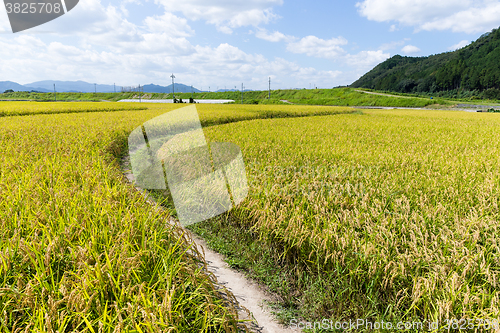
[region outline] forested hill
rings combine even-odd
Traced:
[[[458,91],[476,91],[488,98],[500,99],[500,29],[495,29],[491,32],[484,34],[475,42],[459,50],[426,57],[405,57],[397,55],[380,64],[352,84],[351,87],[366,88],[390,91],[412,93],[433,93],[453,90]]]

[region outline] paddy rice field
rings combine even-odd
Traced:
[[[189,228],[209,241],[210,245],[227,256],[230,264],[246,271],[278,295],[280,315],[284,323],[293,318],[309,321],[327,319],[343,321],[362,318],[374,321],[439,321],[445,331],[451,319],[476,321],[498,319],[500,304],[499,214],[500,170],[500,118],[495,114],[426,110],[355,110],[350,108],[284,105],[196,105],[208,141],[236,143],[243,152],[249,183],[249,195],[238,207],[227,213]],[[127,152],[127,138],[132,130],[146,121],[183,105],[168,104],[140,106],[123,103],[62,103],[8,102],[0,103],[0,256],[0,331],[5,332],[212,332],[239,331],[235,305],[222,298],[201,254],[193,250],[189,239],[179,226],[168,223],[170,209],[156,210],[124,179],[119,162]]]
[[[231,141],[243,148],[251,184],[249,198],[239,207],[217,222],[201,224],[195,228],[233,259],[234,265],[253,270],[254,274],[277,291],[295,312],[312,321],[326,318],[338,321],[361,318],[376,321],[425,320],[445,324],[451,320],[496,320],[499,314],[499,196],[500,192],[499,117],[453,111],[363,110],[363,114],[351,114],[294,119],[255,120],[207,128],[206,135],[216,141]],[[232,240],[223,234],[240,237],[239,244],[227,245]],[[264,248],[271,254],[272,260],[260,256]]]

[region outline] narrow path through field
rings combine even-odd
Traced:
[[[383,96],[389,97],[404,98],[411,98],[413,97],[403,96],[394,95],[382,93],[371,92],[362,90],[359,90],[355,89],[356,92],[364,93],[369,94]]]
[[[276,320],[266,302],[274,301],[273,296],[258,285],[258,284],[247,278],[242,273],[230,268],[222,255],[209,249],[205,241],[201,238],[191,233],[191,231],[184,229],[191,237],[201,253],[205,253],[205,260],[209,266],[209,270],[216,276],[218,284],[226,288],[233,293],[239,304],[249,310],[253,318],[249,318],[245,311],[239,311],[240,319],[249,320],[247,326],[251,332],[268,333],[292,333],[301,332],[301,329],[295,329],[287,328],[280,324]],[[122,169],[125,176],[131,184],[134,182],[134,177],[131,171],[128,156],[122,160]],[[136,187],[136,189],[144,193],[151,204],[157,205],[151,197],[147,195],[144,191]]]
[[[234,294],[239,304],[243,306],[250,311],[256,322],[252,323],[248,326],[251,332],[273,333],[277,333],[281,332],[285,333],[300,332],[299,329],[286,328],[279,324],[272,314],[265,302],[274,301],[273,296],[266,292],[256,283],[248,279],[241,273],[229,267],[222,255],[209,249],[203,239],[193,235],[193,239],[198,247],[204,248],[205,259],[209,266],[209,270],[216,276],[219,284],[225,287]],[[245,312],[241,311],[240,315],[242,319],[250,319]]]

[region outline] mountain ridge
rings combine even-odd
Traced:
[[[116,91],[117,92],[121,92],[123,86],[113,85],[88,83],[80,80],[74,81],[42,80],[23,85],[12,81],[0,81],[0,94],[8,90],[19,91],[54,92],[54,84],[57,92],[77,92],[90,93],[95,92],[108,93]],[[145,93],[172,93],[172,84],[165,86],[157,85],[152,83],[142,86],[141,84],[141,90]],[[191,92],[191,86],[188,86],[181,83],[175,83],[175,93],[184,93]],[[193,92],[197,93],[202,91],[193,87]],[[139,87],[137,86],[127,88],[137,89]]]
[[[390,91],[406,93],[435,93],[451,91],[469,91],[484,92],[487,98],[500,98],[500,46],[500,29],[494,29],[490,32],[486,33],[470,44],[458,50],[424,57],[409,57],[396,55],[381,63],[349,86],[355,88],[365,88],[384,91]]]

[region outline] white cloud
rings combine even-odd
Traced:
[[[211,85],[229,86],[246,82],[247,88],[254,89],[265,88],[269,75],[273,76],[273,84],[281,86],[304,87],[307,75],[314,75],[318,86],[332,86],[336,84],[335,79],[341,73],[336,71],[324,71],[302,66],[280,58],[271,60],[257,53],[247,53],[228,43],[212,46],[193,45],[186,38],[195,35],[186,18],[181,18],[169,12],[145,18],[140,25],[130,22],[123,8],[110,5],[105,6],[98,0],[87,0],[80,3],[78,9],[39,28],[31,29],[29,34],[0,34],[0,71],[4,77],[23,84],[42,79],[75,80],[103,83],[115,82],[119,85],[146,83],[169,84],[169,78],[165,73],[175,72],[181,82],[199,87]],[[268,5],[281,4],[281,0],[261,0],[235,6],[219,6],[223,13],[214,23],[222,30],[237,26],[263,23],[260,14],[270,17]],[[293,41],[294,37],[275,32],[270,33],[260,28],[256,29],[261,39]],[[45,39],[44,35],[39,35],[42,30],[54,31],[55,38]],[[189,17],[210,20],[211,16],[203,11],[204,15]],[[187,12],[197,9],[179,5]],[[199,1],[199,10],[208,6]],[[218,7],[211,4],[212,10]]]
[[[185,55],[167,50],[152,52],[142,44],[133,52],[118,54],[106,50],[101,52],[92,47],[66,45],[60,42],[44,42],[39,36],[21,35],[0,36],[0,71],[5,78],[21,83],[27,83],[44,79],[67,80],[83,80],[88,82],[107,83],[115,82],[119,85],[125,85],[154,83],[168,86],[170,80],[167,73],[175,72],[179,82],[201,88],[207,89],[209,85],[213,88],[217,86],[231,88],[244,82],[247,89],[266,89],[268,77],[273,76],[273,87],[306,87],[313,76],[317,87],[332,87],[339,84],[340,71],[326,71],[299,65],[281,58],[268,59],[262,55],[254,53],[247,53],[236,47],[227,43],[223,43],[215,47],[208,46],[188,45],[193,50]],[[155,35],[156,42],[162,44],[156,38],[163,35]]]
[[[56,20],[50,22],[43,26],[37,27],[26,33],[31,35],[44,30],[54,31],[54,35],[64,38],[69,37],[87,49],[98,51],[108,51],[120,56],[127,53],[138,54],[147,52],[156,54],[175,55],[185,55],[194,52],[194,48],[186,38],[194,35],[194,31],[187,23],[186,19],[178,17],[171,13],[166,12],[160,16],[147,17],[142,21],[143,25],[134,24],[128,20],[122,10],[112,5],[103,6],[100,0],[87,0],[79,3],[78,10],[74,10]]]
[[[394,21],[398,22],[402,25],[413,26],[418,30],[450,30],[454,32],[476,33],[488,31],[500,25],[500,3],[495,0],[382,0],[365,0],[356,4],[360,14],[370,20],[381,22],[389,22]]]
[[[324,87],[332,87],[341,73],[338,71],[324,71],[309,67],[303,67],[293,62],[288,61],[282,58],[276,58],[272,61],[267,59],[261,55],[253,54],[248,54],[233,46],[226,44],[221,44],[217,48],[203,47],[197,47],[199,52],[189,60],[195,63],[202,63],[204,66],[199,66],[193,76],[206,78],[213,77],[212,88],[217,80],[219,88],[223,86],[227,83],[227,88],[236,86],[240,87],[241,83],[244,82],[247,89],[266,89],[269,75],[273,77],[272,81],[273,87],[288,87],[292,88],[301,87],[306,87],[310,81],[312,77],[316,80],[316,85]],[[207,86],[211,82],[205,81],[204,85]]]
[[[458,43],[448,48],[449,51],[454,51],[462,48],[470,44],[470,41],[466,40],[463,40]]]
[[[384,53],[383,47],[376,51],[362,51],[356,54],[350,54],[341,47],[348,44],[348,41],[342,37],[334,38],[327,40],[321,39],[315,36],[307,36],[296,42],[290,42],[287,47],[287,50],[294,53],[303,54],[320,58],[339,61],[348,65],[355,67],[357,71],[364,71],[370,69],[381,62],[384,61],[390,57],[390,53]]]
[[[266,24],[279,17],[273,13],[272,6],[283,5],[283,0],[216,0],[212,1],[200,0],[186,0],[182,1],[172,0],[155,0],[155,3],[159,3],[165,7],[166,11],[182,12],[185,17],[192,20],[204,20],[211,24],[214,24],[220,32],[227,33],[231,33],[232,29],[245,26],[257,26],[262,24]]]
[[[213,45],[197,45],[194,41],[195,33],[188,23],[193,19],[203,20],[216,26],[219,31],[230,33],[234,28],[247,25],[255,26],[255,37],[272,42],[285,42],[289,51],[319,58],[334,60],[346,67],[351,66],[358,72],[367,70],[390,56],[381,49],[350,54],[342,48],[349,43],[344,37],[326,39],[310,36],[301,39],[276,31],[269,31],[258,26],[276,17],[272,10],[273,6],[282,4],[282,0],[260,0],[238,1],[234,4],[218,0],[206,4],[198,0],[187,0],[193,7],[179,3],[162,13],[144,18],[123,6],[124,2],[114,5],[105,5],[99,0],[86,0],[79,3],[78,8],[58,19],[24,33],[15,34],[0,34],[0,72],[4,78],[21,83],[27,83],[44,79],[67,80],[81,80],[100,83],[116,83],[122,85],[153,83],[167,85],[171,82],[166,73],[174,72],[180,82],[198,87],[233,87],[244,82],[248,89],[266,89],[268,77],[273,76],[273,87],[308,87],[309,83],[314,83],[319,87],[330,87],[353,82],[353,72],[318,69],[309,64],[300,64],[280,58],[267,58],[257,52],[249,52],[224,42]],[[174,3],[170,0],[156,0],[164,4]],[[138,5],[138,0],[127,0]],[[50,35],[41,33],[53,30]]]
[[[161,16],[147,17],[144,22],[149,31],[157,33],[157,32],[166,33],[172,36],[177,37],[188,37],[193,35],[194,31],[187,23],[187,19],[178,17],[171,13],[166,12]]]
[[[415,46],[411,45],[405,45],[407,46],[403,47],[401,51],[405,54],[409,54],[407,55],[418,53],[422,50],[421,49]]]
[[[303,54],[320,58],[331,59],[335,59],[340,57],[346,54],[345,50],[340,46],[348,44],[348,41],[342,37],[334,38],[327,40],[321,39],[315,36],[308,36],[303,38],[296,42],[292,42],[287,45],[287,50],[293,53]]]
[[[498,27],[500,24],[500,3],[495,0],[494,4],[491,0],[488,5],[483,7],[478,7],[474,6],[466,10],[455,13],[447,17],[437,20],[426,22],[422,25],[422,30],[450,30],[454,32],[462,32],[471,33],[486,32]]]
[[[255,34],[256,37],[270,42],[275,42],[286,41],[290,42],[296,39],[292,36],[289,36],[277,31],[275,31],[272,33],[268,33],[266,29],[259,29]]]
[[[380,22],[389,21],[397,21],[403,24],[414,25],[430,20],[434,18],[449,14],[458,8],[467,8],[469,4],[470,0],[442,0],[438,1],[434,0],[365,0],[362,2],[358,2],[356,6],[361,14],[371,20]]]
[[[347,64],[354,67],[359,71],[366,71],[372,69],[373,67],[386,60],[390,57],[390,54],[384,53],[381,49],[376,51],[362,51],[357,54],[353,55],[347,55],[346,60]]]

